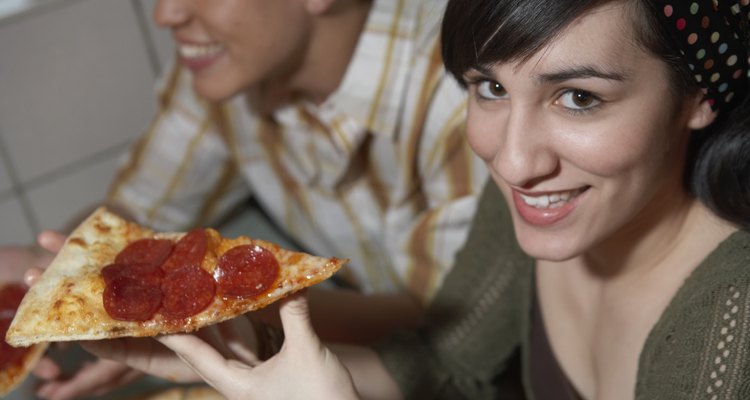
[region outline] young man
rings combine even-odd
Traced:
[[[329,340],[368,342],[392,330],[414,325],[451,266],[455,252],[462,246],[475,205],[475,198],[486,177],[486,170],[467,145],[464,135],[465,93],[443,70],[438,37],[444,1],[428,0],[161,0],[155,9],[155,21],[172,31],[178,52],[178,60],[159,87],[160,109],[150,129],[136,145],[113,184],[109,202],[139,221],[160,230],[180,230],[213,223],[251,195],[279,226],[308,252],[352,259],[339,278],[354,290],[315,290],[311,292],[312,319],[320,335]],[[60,382],[50,373],[51,397],[78,381]]]

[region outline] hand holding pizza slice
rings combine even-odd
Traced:
[[[38,343],[152,336],[161,334],[193,331],[266,306],[294,292],[322,281],[333,275],[347,260],[319,257],[283,249],[275,244],[242,236],[234,239],[223,238],[214,229],[197,229],[187,233],[158,233],[122,219],[101,207],[73,231],[52,263],[25,296],[6,335],[6,341],[13,346],[27,346]]]

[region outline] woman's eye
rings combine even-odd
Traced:
[[[601,100],[598,97],[587,91],[581,90],[568,90],[561,95],[558,101],[559,104],[568,109],[573,110],[585,110],[593,108],[601,104]]]
[[[477,83],[477,93],[481,98],[494,100],[503,98],[507,96],[507,92],[505,90],[502,85],[497,82],[488,80],[484,80]]]

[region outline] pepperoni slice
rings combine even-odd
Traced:
[[[151,318],[159,307],[162,301],[162,292],[159,286],[145,283],[126,277],[120,277],[111,281],[106,287],[103,294],[103,301],[105,310],[113,319],[127,321],[145,321]]]
[[[164,271],[168,271],[188,265],[195,265],[200,267],[207,251],[207,237],[204,229],[194,229],[180,239],[176,244],[172,253],[166,261],[160,266]]]
[[[115,258],[115,263],[120,264],[146,264],[156,266],[161,265],[169,256],[173,248],[173,244],[170,240],[164,239],[142,239],[134,242],[125,247]]]
[[[202,311],[213,301],[215,294],[215,284],[211,275],[200,267],[196,265],[187,265],[167,272],[162,282],[162,290],[164,294],[163,302],[161,312],[166,318],[177,319],[186,318],[194,315]]]
[[[242,298],[256,296],[270,289],[278,277],[280,268],[278,262],[273,254],[265,248],[255,245],[245,245],[235,247],[229,250],[220,257],[214,276],[217,282],[219,295],[226,297]]]
[[[101,270],[101,274],[106,284],[108,285],[114,280],[121,277],[125,277],[133,279],[146,284],[160,285],[163,276],[163,272],[158,266],[154,266],[150,264],[119,264],[115,263],[106,266]]]

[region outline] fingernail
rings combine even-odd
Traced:
[[[39,277],[39,273],[38,269],[34,268],[32,268],[24,272],[24,281],[27,286],[32,286],[38,278]]]

